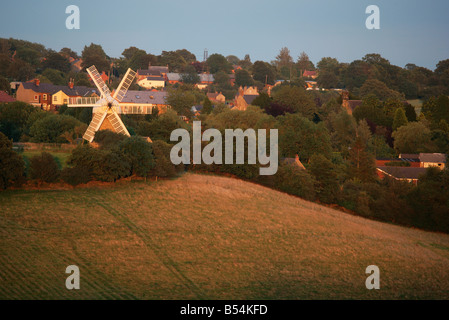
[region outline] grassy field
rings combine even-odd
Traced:
[[[186,174],[179,179],[170,181],[122,183],[111,186],[94,186],[58,191],[8,191],[0,193],[0,299],[264,299],[449,299],[449,235],[427,232],[368,220],[314,204],[264,187],[231,178]],[[68,291],[65,287],[65,267],[73,264],[80,268],[81,289]],[[381,290],[367,290],[365,286],[365,267],[376,264],[380,269]]]

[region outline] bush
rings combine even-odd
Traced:
[[[30,178],[35,179],[49,183],[53,182],[57,180],[59,176],[59,170],[58,165],[54,158],[51,154],[43,151],[40,155],[33,156],[30,160]]]
[[[307,200],[314,200],[316,197],[314,187],[316,183],[315,179],[306,171],[292,165],[281,165],[275,175],[275,188],[293,195],[296,195],[303,198]]]
[[[114,132],[110,130],[99,130],[101,131],[97,131],[95,135],[94,142],[98,143],[102,149],[110,149],[118,146],[118,144],[122,141],[128,137],[124,135]]]
[[[151,171],[151,174],[158,177],[172,177],[176,176],[178,172],[184,169],[182,164],[176,166],[171,162],[170,157],[171,145],[160,140],[157,140],[152,143],[152,147],[155,165]]]
[[[137,136],[133,136],[124,140],[120,143],[118,147],[120,151],[127,159],[130,165],[130,169],[131,173],[139,176],[146,177],[149,175],[151,170],[154,166],[154,161],[151,144],[147,142],[141,137]]]
[[[73,186],[80,184],[86,183],[90,181],[89,172],[88,168],[84,167],[76,166],[72,168],[67,167],[62,170],[60,176],[63,181]]]
[[[25,178],[24,174],[25,170],[25,164],[21,156],[15,152],[12,148],[12,143],[4,134],[0,132],[0,188],[5,189],[11,186],[19,186],[25,182]]]
[[[82,145],[73,150],[70,158],[68,164],[74,167],[86,168],[89,176],[89,180],[110,181],[114,181],[119,178],[128,176],[130,174],[131,164],[129,156],[125,156],[122,152],[117,149],[107,150],[95,149],[87,145]]]

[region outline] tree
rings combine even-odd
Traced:
[[[25,164],[21,156],[15,152],[12,148],[12,142],[4,134],[0,132],[0,189],[5,189],[11,186],[16,185],[21,185],[25,181],[24,174],[25,168]]]
[[[152,144],[153,155],[155,164],[152,170],[151,169],[151,174],[157,177],[172,177],[176,176],[177,172],[183,169],[183,165],[176,166],[171,162],[170,158],[170,154],[172,145],[160,140],[155,140]]]
[[[173,72],[182,72],[186,66],[188,64],[187,63],[183,56],[179,52],[173,51],[162,51],[162,52],[159,59],[159,63],[162,65],[168,65],[170,71]]]
[[[273,95],[273,100],[278,103],[287,107],[289,107],[296,112],[300,113],[302,116],[307,118],[311,120],[317,111],[316,105],[311,97],[305,89],[300,87],[294,86],[283,86],[277,91]]]
[[[4,77],[0,75],[0,91],[3,91],[7,93],[7,94],[11,94],[11,86],[9,81]]]
[[[339,187],[337,177],[333,163],[321,154],[316,154],[311,157],[310,162],[310,171],[315,178],[317,182],[315,189],[319,200],[325,203],[331,203],[335,202],[338,198],[339,191]]]
[[[336,74],[337,76],[340,65],[339,61],[337,59],[329,57],[323,57],[317,64],[317,66],[320,72],[326,71],[334,74],[335,76]]]
[[[265,92],[260,92],[260,94],[253,100],[252,105],[258,106],[262,108],[262,109],[269,108],[271,103],[272,103],[272,98]]]
[[[181,75],[181,81],[184,83],[191,84],[195,84],[200,82],[200,78],[194,66],[192,65],[188,65],[184,70],[184,71]]]
[[[342,111],[338,113],[333,113],[329,116],[328,121],[328,125],[330,128],[330,139],[334,150],[341,152],[343,156],[348,156],[348,147],[353,143],[356,136],[356,130],[357,128],[355,119],[350,115],[346,112]]]
[[[355,108],[352,114],[357,121],[357,122],[363,119],[375,123],[376,125],[380,124],[380,125],[384,124],[385,120],[382,110],[382,105],[378,98],[373,94],[365,96],[362,100],[362,104]]]
[[[89,67],[95,65],[97,69],[100,73],[103,71],[110,71],[110,65],[109,60],[102,47],[99,45],[91,43],[89,46],[85,46],[82,52],[82,60],[83,60],[81,65],[84,69]]]
[[[227,73],[231,72],[232,68],[232,66],[223,55],[215,53],[211,55],[210,55],[207,60],[207,64],[210,73],[214,74],[220,71]]]
[[[365,81],[363,85],[360,89],[360,93],[362,97],[367,95],[372,94],[376,95],[379,99],[384,101],[390,98],[400,99],[404,99],[403,95],[396,91],[388,88],[386,84],[376,79],[369,79]]]
[[[33,113],[38,113],[43,115],[46,113],[26,103],[18,101],[6,104],[0,104],[0,131],[4,134],[10,139],[14,141],[20,141],[23,136],[27,134],[29,129],[29,125],[28,121],[30,117]]]
[[[10,64],[7,70],[7,74],[9,78],[15,79],[17,81],[27,81],[33,78],[35,74],[34,73],[35,70],[29,63],[17,58]]]
[[[338,86],[338,80],[337,76],[333,73],[328,71],[320,71],[320,72],[317,79],[317,83],[320,88],[330,89],[333,88],[337,88]]]
[[[290,50],[286,47],[282,47],[284,48],[281,48],[279,53],[276,57],[275,63],[279,71],[282,67],[287,67],[287,69],[290,69],[291,68],[293,63],[293,59],[290,54]]]
[[[434,147],[431,141],[431,133],[429,129],[421,122],[411,122],[406,125],[399,127],[392,135],[394,139],[394,147],[398,153],[411,153],[432,152],[433,147]]]
[[[64,57],[66,58],[70,58],[71,57],[75,59],[79,58],[78,54],[70,48],[65,47],[61,49],[59,53]]]
[[[408,121],[417,121],[417,115],[415,109],[412,105],[407,103],[405,106],[405,113]]]
[[[63,137],[64,133],[68,131],[72,133],[77,126],[83,125],[83,123],[71,116],[64,115],[50,114],[46,114],[41,118],[36,120],[31,126],[29,132],[31,137],[31,141],[34,142],[61,143],[66,143],[67,139]]]
[[[317,124],[307,119],[296,113],[297,114],[287,114],[277,117],[277,121],[276,126],[279,131],[279,154],[283,157],[294,157],[298,155],[301,161],[308,162],[314,154],[320,154],[330,158],[332,152],[329,134],[323,123]]]
[[[46,68],[42,74],[45,78],[49,80],[52,84],[57,85],[66,85],[67,83],[66,84],[65,74],[59,70],[53,69],[48,68],[47,70]]]
[[[129,60],[134,56],[136,52],[140,51],[144,51],[136,47],[132,46],[126,49],[122,52],[122,56],[126,57],[124,58],[128,60]],[[147,53],[144,50],[145,54]]]
[[[274,71],[272,66],[269,64],[263,61],[256,61],[253,65],[252,71],[253,73],[253,79],[259,81],[264,84],[266,83],[270,84],[274,84],[275,78],[275,71]]]
[[[408,121],[404,110],[403,108],[396,108],[394,119],[392,127],[393,131],[397,130],[398,128],[402,126],[407,125]]]
[[[191,111],[192,106],[194,106],[195,102],[195,95],[190,91],[186,91],[179,88],[172,88],[168,90],[167,103],[179,114],[190,118],[192,114]]]
[[[447,214],[449,211],[449,188],[446,187],[449,185],[449,169],[442,170],[434,167],[426,170],[425,174],[421,176],[417,187],[414,189],[407,195],[408,201],[414,209],[415,214],[413,223],[419,227],[439,231],[449,233],[449,215]]]
[[[70,70],[71,66],[69,61],[68,58],[67,58],[60,54],[55,52],[51,52],[45,59],[42,64],[43,69],[54,69],[64,73],[68,73]]]
[[[134,53],[129,60],[128,65],[128,67],[134,70],[143,69],[147,69],[149,65],[150,64],[155,62],[156,61],[156,57],[150,54],[148,54],[143,50],[138,49],[138,50],[134,52]]]
[[[181,120],[174,110],[169,109],[165,113],[150,121],[140,121],[137,130],[138,135],[151,137],[152,141],[158,140],[162,140],[169,143],[170,141],[170,136],[172,131],[178,128],[187,128],[187,124]]]
[[[254,81],[248,71],[241,69],[243,70],[237,70],[235,73],[235,84],[238,86],[243,86],[241,87],[248,86],[252,86],[254,85]]]
[[[152,152],[152,148],[151,144],[147,142],[139,136],[132,136],[122,141],[119,145],[119,149],[125,156],[127,158],[130,165],[131,173],[142,177],[146,177],[150,174],[151,170],[154,166],[154,160]]]
[[[275,175],[275,188],[287,193],[298,196],[307,200],[313,201],[316,197],[315,190],[315,186],[317,182],[311,174],[305,170],[303,170],[293,165],[281,165]]]
[[[196,56],[192,53],[186,49],[179,49],[175,52],[182,56],[184,60],[185,60],[187,64],[191,64],[195,62],[196,62]]]
[[[58,179],[59,175],[59,168],[57,163],[54,158],[51,154],[43,151],[40,155],[33,156],[30,160],[30,178],[35,179],[49,183],[54,182]]]
[[[212,111],[212,104],[208,97],[206,97],[203,103],[203,107],[201,111],[202,114],[210,114]]]
[[[349,154],[349,177],[364,182],[372,182],[375,178],[375,161],[373,155],[367,151],[367,144],[364,140],[362,136],[358,135],[355,140],[351,147]]]
[[[422,112],[425,116],[431,123],[433,127],[437,127],[441,120],[445,120],[449,123],[449,96],[441,95],[437,98],[432,97],[423,104],[422,108]]]
[[[239,63],[238,63],[243,69],[248,70],[251,68],[252,64],[249,53],[244,56],[244,59],[239,61]]]
[[[298,57],[297,61],[297,65],[300,71],[300,75],[302,78],[303,72],[307,70],[310,65],[310,61],[308,56],[305,52],[301,52],[301,53]]]
[[[227,56],[226,57],[227,61],[232,65],[238,65],[240,61],[240,60],[237,56],[233,55],[229,55]]]
[[[127,136],[123,134],[117,133],[110,130],[100,130],[95,133],[94,142],[98,143],[99,144],[101,149],[112,149],[118,146],[119,143],[124,140]]]

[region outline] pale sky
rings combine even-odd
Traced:
[[[130,0],[126,1],[62,0],[23,0],[19,1],[3,1],[0,7],[0,37],[7,38],[12,37],[40,43],[57,51],[64,47],[68,47],[81,54],[83,48],[92,42],[101,45],[110,57],[120,57],[123,50],[133,45],[157,56],[163,50],[167,51],[185,48],[195,54],[198,60],[202,60],[204,49],[208,49],[209,54],[219,53],[225,56],[232,54],[242,59],[248,53],[253,61],[260,60],[269,61],[274,60],[280,49],[285,46],[289,48],[294,59],[304,50],[315,64],[323,57],[333,57],[344,63],[362,58],[366,53],[379,53],[393,64],[403,67],[410,62],[433,70],[437,62],[449,58],[449,1],[439,0],[373,0],[369,1],[361,0],[229,0],[225,1],[209,0]],[[365,28],[366,7],[373,4],[380,8],[380,30],[369,30]],[[77,5],[80,10],[80,30],[66,30],[65,22],[68,15],[65,11],[68,5]]]

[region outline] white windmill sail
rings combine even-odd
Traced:
[[[113,97],[115,99],[119,102],[121,102],[126,94],[136,75],[136,72],[129,68],[126,73],[114,94]]]
[[[149,94],[146,101],[141,103],[134,101],[122,102],[136,76],[136,72],[129,68],[112,96],[109,89],[101,77],[95,66],[92,66],[86,69],[92,80],[100,93],[101,97],[82,97],[70,98],[68,107],[93,107],[93,117],[83,137],[87,141],[92,142],[96,132],[102,128],[109,128],[116,132],[130,136],[118,113],[133,114],[151,114],[156,105],[148,102],[148,98],[153,98],[149,92],[144,94]]]
[[[83,139],[88,140],[86,141],[92,142],[95,136],[95,134],[99,129],[105,118],[107,114],[107,112],[97,112],[99,113],[94,113],[93,116],[92,120],[83,136]]]

